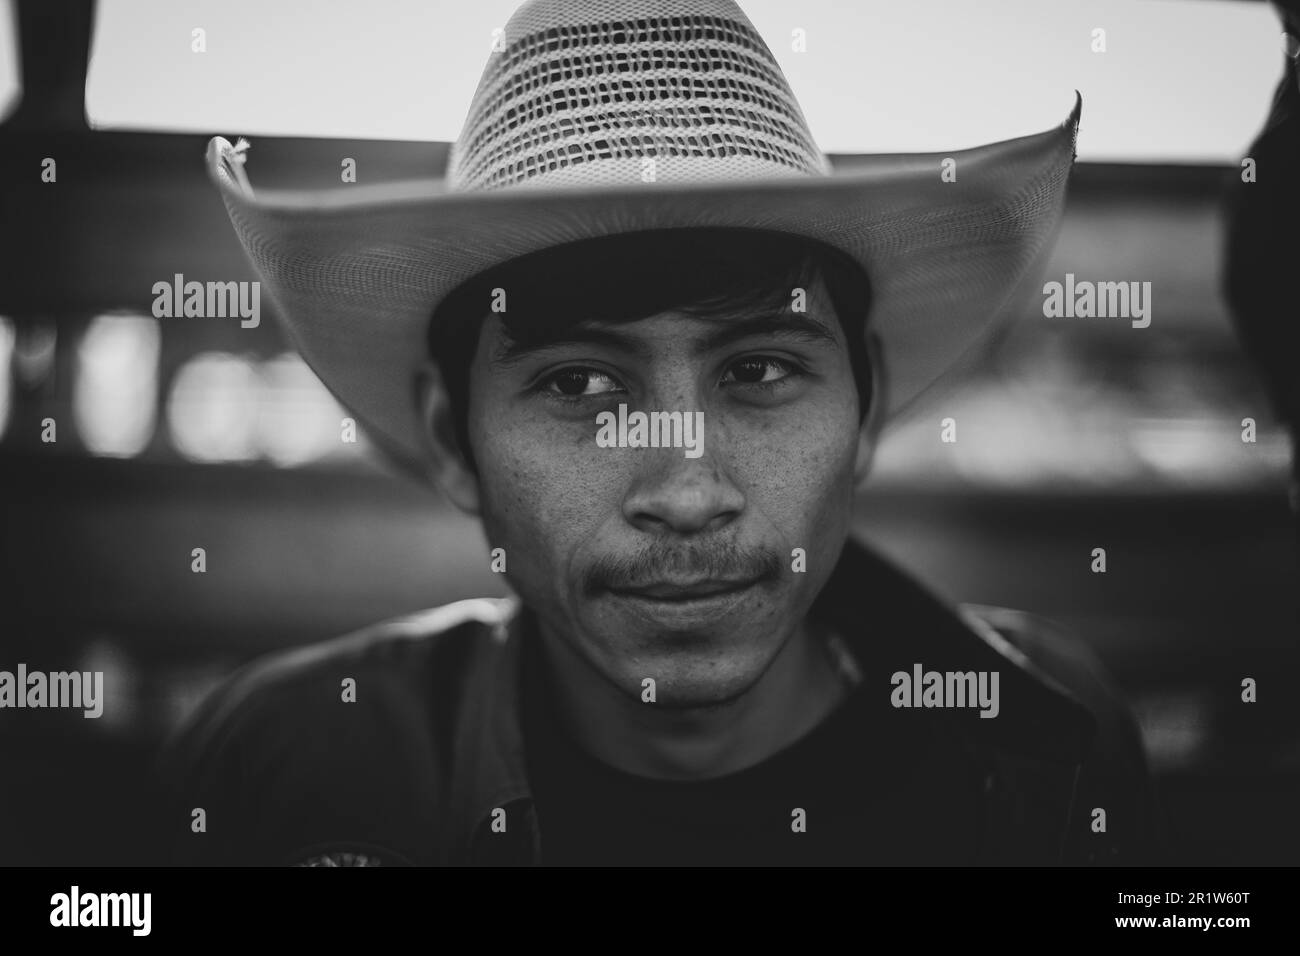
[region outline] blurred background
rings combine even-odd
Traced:
[[[254,187],[344,188],[339,162],[353,157],[361,182],[440,176],[493,40],[515,3],[320,2],[0,2],[0,551],[4,561],[0,669],[103,670],[107,700],[98,721],[67,711],[0,711],[0,865],[124,865],[148,860],[143,776],[158,743],[220,678],[251,657],[462,597],[503,594],[479,529],[430,491],[388,473],[367,440],[341,441],[343,411],[286,345],[264,296],[261,326],[242,329],[238,319],[153,318],[155,282],[255,280],[202,163],[209,135],[251,138],[247,169]],[[1122,319],[1044,319],[1041,294],[1025,301],[998,347],[887,432],[854,530],[948,599],[1019,607],[1054,618],[1104,659],[1138,715],[1179,864],[1300,863],[1300,716],[1296,554],[1286,495],[1292,448],[1233,332],[1222,296],[1224,197],[1265,117],[1282,68],[1277,17],[1265,3],[1184,1],[921,3],[741,2],[788,74],[818,140],[839,167],[870,151],[958,149],[1056,126],[1083,92],[1081,140],[1062,233],[1042,279],[1151,282],[1154,318],[1144,330]],[[1259,703],[1240,703],[1242,678],[1258,680]],[[957,419],[958,442],[938,441],[942,418]],[[1090,572],[1094,547],[1107,549],[1107,574]],[[206,549],[207,572],[191,572],[193,548]],[[1257,441],[1242,442],[1244,418],[1254,419]],[[56,160],[56,181],[42,182],[44,159]]]

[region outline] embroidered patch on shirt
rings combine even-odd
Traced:
[[[352,845],[344,847],[308,847],[291,854],[289,865],[297,867],[354,867],[409,866],[414,865],[400,855],[383,847],[361,847]]]

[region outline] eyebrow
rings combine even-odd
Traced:
[[[833,331],[825,325],[803,314],[775,313],[740,319],[708,319],[721,327],[701,339],[693,350],[697,356],[751,337],[763,336],[815,345],[828,345],[838,351],[842,346]],[[598,320],[587,320],[578,323],[555,336],[538,343],[525,343],[511,340],[507,332],[490,363],[498,367],[509,367],[530,356],[567,346],[596,344],[643,359],[649,358],[654,349],[646,343],[608,328],[598,327]]]

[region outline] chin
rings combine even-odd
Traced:
[[[655,705],[665,709],[680,710],[724,706],[741,698],[755,686],[765,670],[762,662],[753,660],[719,662],[715,660],[689,662],[670,658],[657,667],[650,665],[657,673],[638,674],[630,683],[638,695],[643,695],[642,679],[647,676],[655,677]]]

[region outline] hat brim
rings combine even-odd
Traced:
[[[771,230],[809,237],[839,249],[861,265],[872,283],[872,307],[863,330],[870,328],[886,375],[877,415],[890,419],[993,332],[1010,298],[1041,262],[1059,230],[1069,172],[1074,159],[1082,99],[1076,94],[1075,106],[1062,125],[1041,133],[951,153],[881,154],[861,158],[852,169],[819,176],[720,183],[653,183],[614,187],[447,192],[441,180],[412,181],[328,191],[251,191],[232,175],[230,143],[217,136],[209,144],[206,161],[242,243],[271,297],[290,339],[316,374],[397,464],[417,475],[427,475],[427,449],[416,399],[415,376],[428,364],[426,328],[436,304],[464,281],[499,263],[545,248],[604,235],[652,229],[718,227]],[[941,177],[944,159],[955,160],[955,182]]]

